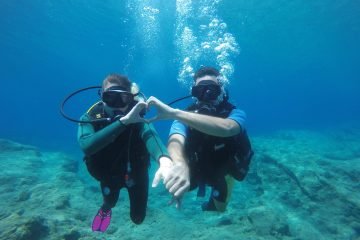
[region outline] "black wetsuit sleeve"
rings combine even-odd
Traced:
[[[80,123],[78,129],[78,141],[83,152],[87,155],[92,155],[105,147],[116,139],[119,135],[121,133],[126,129],[126,126],[119,121],[115,121],[102,129],[98,131],[96,131],[91,123]],[[88,114],[84,114],[80,120],[87,121],[91,120]]]
[[[160,157],[165,156],[170,158],[166,147],[162,142],[157,132],[153,126],[152,124],[144,123],[142,129],[140,133],[142,138],[146,145],[146,147],[152,158],[158,161]]]

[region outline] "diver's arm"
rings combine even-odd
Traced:
[[[169,158],[169,155],[167,150],[165,146],[162,142],[157,132],[154,128],[152,124],[144,123],[143,122],[143,127],[141,133],[141,137],[145,143],[148,150],[152,158],[158,161],[160,158],[164,156]]]
[[[92,124],[88,123],[80,123],[78,130],[78,141],[82,150],[86,155],[90,155],[94,154],[105,147],[112,142],[126,129],[126,125],[124,125],[121,121],[117,120],[112,123],[104,128],[96,132]],[[82,116],[81,120],[85,121],[89,121],[90,117],[86,114]]]
[[[158,135],[152,124],[144,123],[141,133],[141,137],[145,143],[148,151],[153,159],[154,159],[159,163],[159,167],[155,174],[152,184],[152,187],[156,187],[162,179],[165,179],[169,174],[173,166],[173,162],[170,158],[166,148]]]
[[[231,119],[226,118],[222,118],[211,116],[190,112],[185,111],[177,109],[174,109],[173,118],[180,121],[189,126],[199,131],[209,135],[220,137],[229,137],[237,135],[241,132],[241,128],[239,124],[235,121]]]
[[[195,113],[172,108],[154,97],[150,97],[148,100],[148,104],[154,106],[158,111],[158,115],[151,120],[168,119],[173,119],[178,120],[191,127],[197,130],[206,134],[221,137],[228,137],[238,135],[241,131],[241,127],[239,123],[232,119],[226,118],[222,118]]]
[[[186,191],[187,192],[190,186],[190,179],[189,168],[184,146],[185,146],[185,138],[183,135],[175,133],[170,136],[168,143],[168,149],[170,156],[174,162],[174,166],[168,176],[164,179],[164,183],[169,192],[174,195],[175,198],[180,199]]]
[[[168,142],[168,149],[170,156],[174,162],[174,163],[178,164],[182,164],[187,165],[187,157],[186,157],[184,149],[185,149],[185,138],[183,135],[175,133],[170,136]]]

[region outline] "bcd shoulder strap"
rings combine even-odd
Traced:
[[[87,111],[88,116],[89,116],[91,120],[96,119],[107,118],[108,116],[104,110],[104,107],[103,102],[99,101],[92,105]],[[101,122],[95,122],[91,123],[94,127],[96,132],[97,131],[101,129],[110,124],[110,122],[103,121]]]

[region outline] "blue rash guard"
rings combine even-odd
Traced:
[[[245,126],[246,114],[243,110],[237,109],[233,109],[227,118],[236,121],[243,130]],[[170,136],[173,134],[180,134],[184,136],[186,139],[187,135],[187,125],[186,125],[181,122],[177,120],[175,120],[172,124],[169,135]]]

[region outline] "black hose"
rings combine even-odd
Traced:
[[[80,92],[85,91],[91,89],[100,89],[103,87],[99,86],[92,86],[84,88],[83,88],[76,91],[68,95],[61,103],[60,108],[60,112],[63,117],[70,121],[78,123],[91,123],[107,121],[111,121],[111,118],[103,118],[86,121],[75,119],[70,117],[65,113],[64,108],[65,105],[69,99]],[[192,97],[192,95],[187,95],[189,96],[182,97],[174,100],[167,104],[168,105],[170,106],[171,105],[182,100]],[[142,99],[143,97],[145,102],[147,99],[145,95],[141,92],[139,92],[138,95],[141,95]]]
[[[96,119],[89,121],[84,121],[72,118],[66,115],[64,111],[64,107],[67,101],[72,97],[80,92],[85,91],[91,89],[97,89],[95,88],[101,89],[101,86],[90,86],[92,87],[83,88],[76,91],[68,95],[61,103],[60,108],[60,112],[63,117],[70,121],[78,123],[92,123],[97,122],[108,121],[112,120],[110,118],[106,118]]]
[[[182,100],[192,97],[192,95],[190,95],[176,99],[173,101],[167,104],[168,105],[170,106],[171,105]]]

